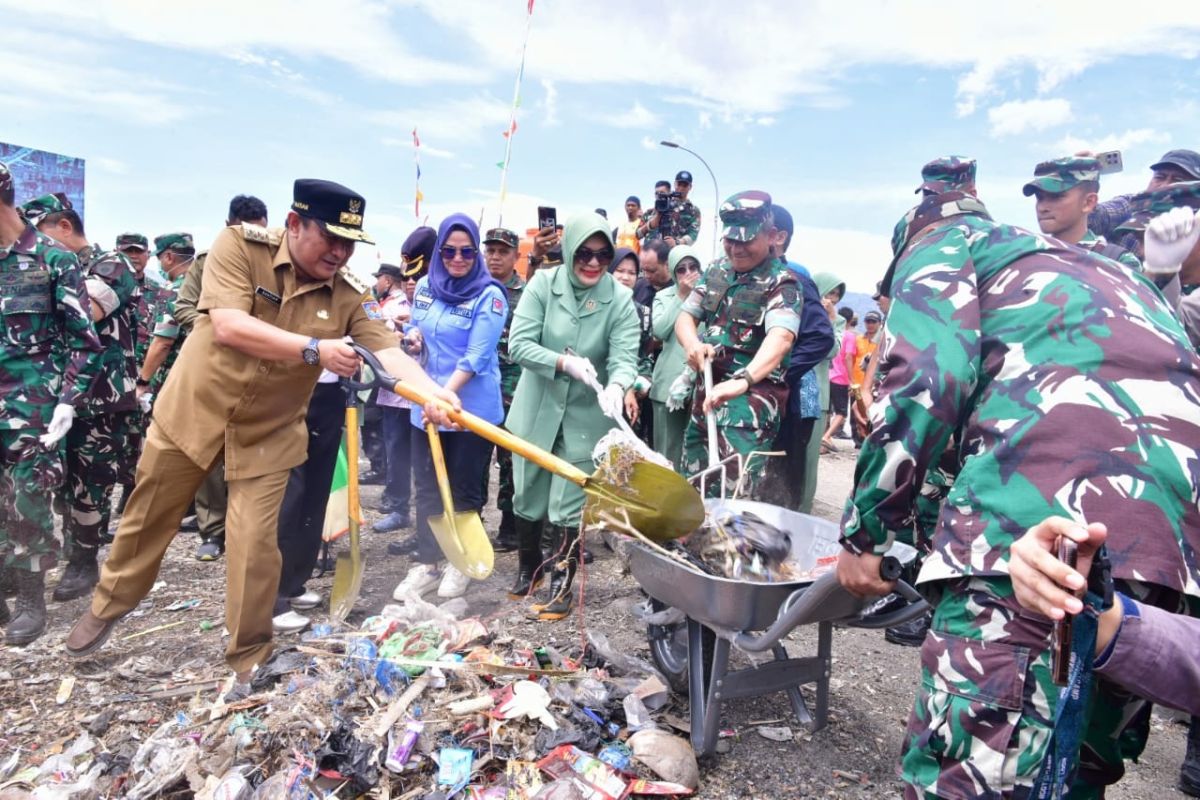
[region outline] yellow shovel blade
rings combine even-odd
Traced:
[[[692,533],[703,522],[705,513],[702,499],[694,487],[674,471],[648,461],[639,461],[633,464],[627,480],[617,483],[607,477],[594,474],[583,487],[588,499],[585,508],[585,523],[599,522],[599,513],[603,511],[619,519],[626,513],[632,526],[649,539],[660,543]]]
[[[330,601],[330,616],[339,621],[344,621],[352,610],[361,590],[363,571],[356,542],[350,551],[338,552]]]
[[[430,516],[427,521],[444,555],[455,568],[472,579],[483,580],[492,574],[494,563],[494,550],[478,514],[473,512],[458,512],[449,517],[445,514]]]

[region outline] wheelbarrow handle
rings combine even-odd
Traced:
[[[358,343],[352,343],[352,347],[371,369],[375,378],[365,388],[385,388],[406,399],[423,406],[432,400],[442,408],[453,422],[514,453],[582,487],[587,487],[590,476],[572,464],[466,411],[458,411],[448,404],[404,383],[388,373],[374,353]]]

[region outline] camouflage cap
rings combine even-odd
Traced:
[[[8,193],[13,191],[14,187],[13,179],[10,171],[6,163],[0,162],[0,194]]]
[[[911,239],[920,231],[939,220],[967,214],[971,214],[991,219],[983,203],[973,196],[961,191],[952,191],[943,193],[932,193],[928,195],[901,218],[894,228],[892,240],[893,259],[888,266],[885,276],[878,287],[877,295],[892,297],[892,282],[895,266]]]
[[[117,236],[115,242],[115,249],[120,250],[134,249],[149,250],[149,245],[148,238],[143,234],[132,232],[126,232]]]
[[[20,206],[17,211],[32,225],[36,227],[49,215],[72,209],[72,205],[69,199],[61,193],[47,194],[28,201]]]
[[[1035,168],[1035,178],[1023,186],[1023,194],[1029,197],[1039,190],[1052,194],[1060,194],[1086,181],[1099,181],[1100,167],[1098,159],[1091,157],[1065,157],[1039,163]]]
[[[164,234],[154,238],[154,251],[156,256],[161,256],[163,252],[169,250],[186,253],[190,252],[194,253],[195,249],[193,239],[190,233],[180,232]]]
[[[1131,199],[1133,210],[1132,216],[1116,228],[1119,231],[1143,231],[1150,221],[1155,217],[1177,207],[1188,207],[1200,210],[1200,180],[1172,184],[1154,192],[1147,192],[1136,195]]]
[[[767,223],[772,221],[772,200],[768,193],[756,189],[737,193],[729,198],[720,206],[719,215],[723,225],[722,238],[745,242],[754,239]]]
[[[924,165],[921,171],[922,183],[914,192],[940,193],[952,191],[964,191],[976,181],[976,159],[960,156],[945,156],[933,160]]]
[[[509,229],[501,228],[495,228],[487,231],[482,240],[483,244],[492,243],[498,243],[506,245],[512,248],[519,248],[519,237],[515,232]]]

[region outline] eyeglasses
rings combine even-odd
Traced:
[[[580,246],[575,252],[574,260],[579,263],[589,264],[594,260],[601,266],[606,266],[612,262],[615,254],[613,250],[609,248],[604,248],[596,250]]]
[[[450,246],[444,246],[439,250],[444,261],[449,261],[458,257],[464,260],[469,261],[474,260],[478,252],[477,247],[469,246],[458,248]]]
[[[675,268],[674,273],[677,276],[686,274],[692,272],[700,273],[700,266],[696,263],[681,263]]]

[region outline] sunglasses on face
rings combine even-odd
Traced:
[[[444,246],[440,248],[440,253],[444,261],[450,261],[457,257],[467,261],[474,260],[478,252],[477,247],[469,246],[458,248],[450,246]]]
[[[580,246],[575,253],[575,262],[589,265],[594,260],[601,266],[606,266],[611,263],[615,255],[613,250],[609,248],[604,248],[596,250]]]
[[[682,263],[677,266],[674,271],[674,274],[678,276],[693,272],[700,273],[700,268],[698,264],[694,263]]]

